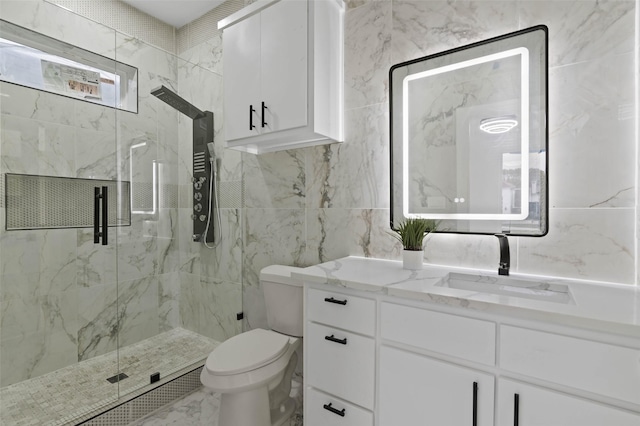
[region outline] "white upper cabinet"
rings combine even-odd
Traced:
[[[223,30],[224,80],[224,124],[227,147],[254,153],[260,153],[343,141],[343,34],[344,6],[342,0],[261,0],[219,22],[218,28]]]

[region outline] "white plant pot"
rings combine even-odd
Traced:
[[[403,268],[409,270],[420,270],[423,268],[424,252],[423,250],[419,251],[407,250],[403,250]]]

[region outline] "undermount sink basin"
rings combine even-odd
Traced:
[[[499,295],[551,302],[566,304],[574,304],[569,287],[567,285],[517,279],[505,276],[494,276],[478,275],[459,273],[450,273],[435,285],[436,286]]]

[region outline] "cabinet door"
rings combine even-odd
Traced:
[[[265,104],[264,117],[265,127],[261,129],[262,133],[285,130],[307,125],[307,74],[308,62],[307,45],[308,41],[307,6],[308,1],[295,1],[283,0],[261,11],[261,99]]]
[[[260,15],[258,14],[241,21],[225,29],[223,36],[224,62],[223,63],[224,93],[225,136],[227,141],[258,135],[260,130]],[[252,108],[255,112],[251,113]]]
[[[498,426],[595,426],[635,426],[640,425],[640,414],[636,414],[598,403],[571,396],[557,392],[501,378],[498,382],[498,422]]]
[[[493,422],[494,380],[492,375],[432,359],[428,357],[389,347],[383,346],[380,350],[379,415],[379,426],[415,425],[470,426],[492,426]]]

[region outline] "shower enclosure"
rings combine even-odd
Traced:
[[[220,74],[44,1],[3,1],[0,33],[16,26],[50,37],[68,46],[68,59],[82,49],[110,59],[114,76],[123,64],[138,69],[135,90],[136,112],[120,109],[118,104],[101,105],[75,97],[0,81],[0,338],[0,424],[73,424],[105,408],[148,390],[159,373],[160,380],[199,365],[215,345],[241,331],[242,288],[239,204],[234,194],[224,194],[231,176],[222,169],[217,184],[222,190],[220,244],[212,250],[192,240],[192,121],[150,94],[154,88],[164,85],[199,107],[220,114],[222,82]],[[73,212],[94,211],[93,187],[109,187],[108,243],[94,243],[93,219],[70,225],[65,221]],[[222,143],[215,141],[218,158],[223,157]]]

